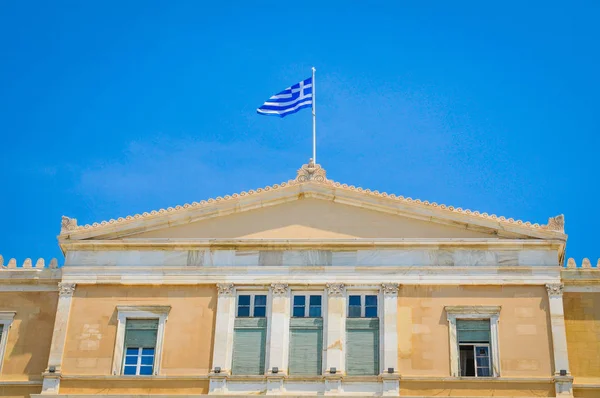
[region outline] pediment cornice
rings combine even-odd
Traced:
[[[328,179],[325,171],[320,165],[310,162],[300,168],[295,179],[258,189],[167,208],[87,225],[77,225],[77,220],[63,216],[59,238],[60,242],[85,239],[116,239],[139,233],[183,224],[298,200],[305,198],[315,198],[422,220],[485,232],[507,238],[529,238],[566,240],[563,216],[551,217],[547,225],[542,225],[460,208],[363,188],[341,183]]]

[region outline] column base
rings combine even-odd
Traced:
[[[228,394],[227,386],[227,382],[228,374],[220,374],[210,373],[209,376],[209,394],[219,395],[220,394]]]
[[[400,374],[391,374],[387,373],[381,375],[382,383],[383,383],[382,390],[382,396],[400,396]]]
[[[47,372],[42,373],[43,378],[42,389],[41,394],[46,395],[58,395],[59,393],[60,381],[61,377],[61,373],[53,372],[54,373]]]
[[[265,378],[267,379],[266,383],[267,383],[266,395],[277,395],[282,394],[285,390],[284,385],[285,375],[269,375]]]
[[[327,375],[324,377],[325,381],[325,390],[324,395],[338,395],[343,393],[342,382],[343,375]]]
[[[555,387],[556,397],[565,398],[573,398],[573,376],[555,376],[554,379],[555,383]]]

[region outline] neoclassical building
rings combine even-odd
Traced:
[[[54,395],[73,397],[202,396],[300,395],[442,397],[600,397],[600,271],[586,260],[579,266],[564,260],[566,241],[563,216],[551,217],[545,226],[336,183],[327,177],[324,169],[310,162],[300,168],[294,180],[264,188],[89,225],[78,225],[76,220],[64,216],[58,242],[65,256],[64,265],[0,260],[0,396],[22,397]]]

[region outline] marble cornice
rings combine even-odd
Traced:
[[[281,250],[304,249],[316,250],[394,248],[420,248],[437,249],[442,248],[518,250],[530,248],[560,250],[564,247],[564,242],[557,240],[550,240],[534,239],[528,240],[514,239],[479,238],[419,239],[415,238],[391,239],[290,239],[163,239],[159,238],[135,239],[130,239],[102,240],[87,240],[62,242],[61,246],[65,251],[90,250],[176,250],[221,249],[225,250],[240,249],[260,249]]]
[[[550,283],[560,283],[560,271],[557,266],[511,267],[472,266],[464,267],[429,266],[415,267],[383,266],[353,267],[333,266],[324,267],[314,266],[276,266],[242,267],[234,266],[220,267],[158,266],[154,267],[140,266],[66,266],[62,282],[78,283],[78,285],[93,284],[144,285],[152,284],[171,285],[224,284],[270,286],[271,283],[286,283],[290,285],[307,284],[342,283],[346,286],[365,285],[380,285],[383,279],[388,283],[398,283],[404,286],[413,285],[530,285],[543,286]]]

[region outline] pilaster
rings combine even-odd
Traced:
[[[327,322],[326,339],[325,362],[325,375],[328,375],[331,368],[336,368],[336,374],[341,375],[345,374],[345,357],[346,335],[346,303],[347,301],[345,289],[345,285],[341,283],[327,284]]]
[[[289,350],[289,329],[291,312],[290,303],[290,291],[286,283],[273,283],[270,288],[271,294],[271,305],[270,330],[269,349],[267,350],[268,356],[268,369],[267,374],[271,375],[274,367],[278,368],[278,375],[287,374]],[[277,383],[280,381],[273,381]]]
[[[568,358],[568,353],[564,315],[563,296],[564,285],[561,283],[546,284],[549,301],[550,316],[553,346],[554,360],[554,365],[555,387],[557,397],[573,397],[573,393],[572,389],[573,379],[570,373]]]
[[[399,284],[395,283],[383,283],[381,288],[382,298],[382,337],[383,347],[381,347],[382,357],[382,370],[381,368],[383,387],[383,396],[399,396],[398,357],[398,347],[397,318],[398,296]],[[389,372],[393,369],[392,373]]]
[[[210,376],[209,391],[211,394],[226,393],[226,376],[231,374],[233,340],[234,336],[235,308],[235,288],[233,284],[229,283],[220,283],[216,285],[218,291],[217,310],[214,339],[212,370]],[[220,368],[219,373],[214,373],[216,368]]]
[[[62,366],[62,361],[67,334],[67,330],[70,312],[71,303],[76,285],[75,283],[59,283],[59,296],[49,357],[48,366],[43,376],[42,394],[59,394],[60,380]]]

